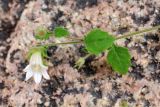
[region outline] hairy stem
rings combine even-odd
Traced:
[[[83,41],[83,38],[79,38],[67,36],[66,38],[67,38],[71,40]]]
[[[82,40],[80,41],[71,41],[67,42],[55,43],[47,44],[43,46],[46,47],[58,45],[62,45],[71,44],[76,44],[84,42]]]
[[[139,31],[133,32],[127,34],[116,38],[117,40],[130,37],[136,35],[148,32],[155,30],[159,28],[160,28],[160,25],[150,28],[144,29]]]
[[[89,54],[91,53],[88,54],[82,58],[86,59],[85,60],[92,55],[94,54]]]

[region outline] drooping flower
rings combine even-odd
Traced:
[[[50,78],[47,72],[48,67],[43,64],[43,60],[42,57],[41,52],[37,51],[39,52],[36,52],[31,55],[29,65],[27,65],[27,67],[23,70],[26,72],[26,76],[25,80],[27,81],[28,80],[33,76],[34,77],[34,81],[38,84],[41,82],[42,76],[46,79],[49,80],[47,79],[51,79]]]

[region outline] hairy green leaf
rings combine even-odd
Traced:
[[[115,41],[115,38],[109,34],[107,33],[109,32],[105,32],[99,29],[94,29],[88,33],[84,39],[85,45],[87,49],[90,53],[98,55],[99,54],[112,46],[114,41]]]
[[[69,31],[66,29],[62,27],[56,27],[54,30],[54,32],[56,37],[64,37],[69,35]]]
[[[112,66],[113,70],[114,70],[119,73],[122,74],[126,74],[128,71],[129,66],[130,68],[131,62],[131,57],[127,48],[114,45],[113,46],[110,50],[109,50],[107,58],[108,63]]]

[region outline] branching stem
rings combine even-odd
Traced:
[[[116,40],[117,40],[130,37],[141,34],[148,32],[150,32],[159,28],[160,28],[160,25],[150,28],[144,29],[139,31],[133,32],[127,34],[116,38]],[[73,40],[68,42],[54,43],[44,45],[44,47],[54,46],[57,45],[61,45],[72,44],[76,44],[83,43],[84,40],[82,39],[77,38],[73,39],[75,38],[69,38]]]

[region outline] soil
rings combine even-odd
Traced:
[[[109,65],[107,65],[105,59],[107,54],[103,54],[98,56],[91,56],[87,58],[84,66],[80,69],[74,67],[78,58],[83,57],[87,54],[83,44],[49,47],[47,52],[49,56],[48,60],[49,64],[49,68],[48,72],[51,78],[50,80],[43,79],[41,83],[37,86],[32,78],[28,81],[24,81],[25,77],[25,72],[22,70],[27,66],[28,62],[26,56],[28,49],[37,43],[34,37],[34,32],[37,27],[42,26],[52,30],[57,26],[65,26],[71,33],[71,37],[82,38],[90,30],[97,27],[109,32],[114,35],[120,36],[130,31],[136,31],[141,29],[160,25],[160,0],[83,0],[0,0],[0,107],[160,107],[160,34],[159,30],[144,34],[143,36],[138,36],[120,40],[116,43],[122,46],[126,46],[130,51],[132,58],[132,65],[129,70],[128,74],[122,76],[113,71]],[[55,38],[52,37],[48,40],[42,43],[47,43],[54,42]]]

